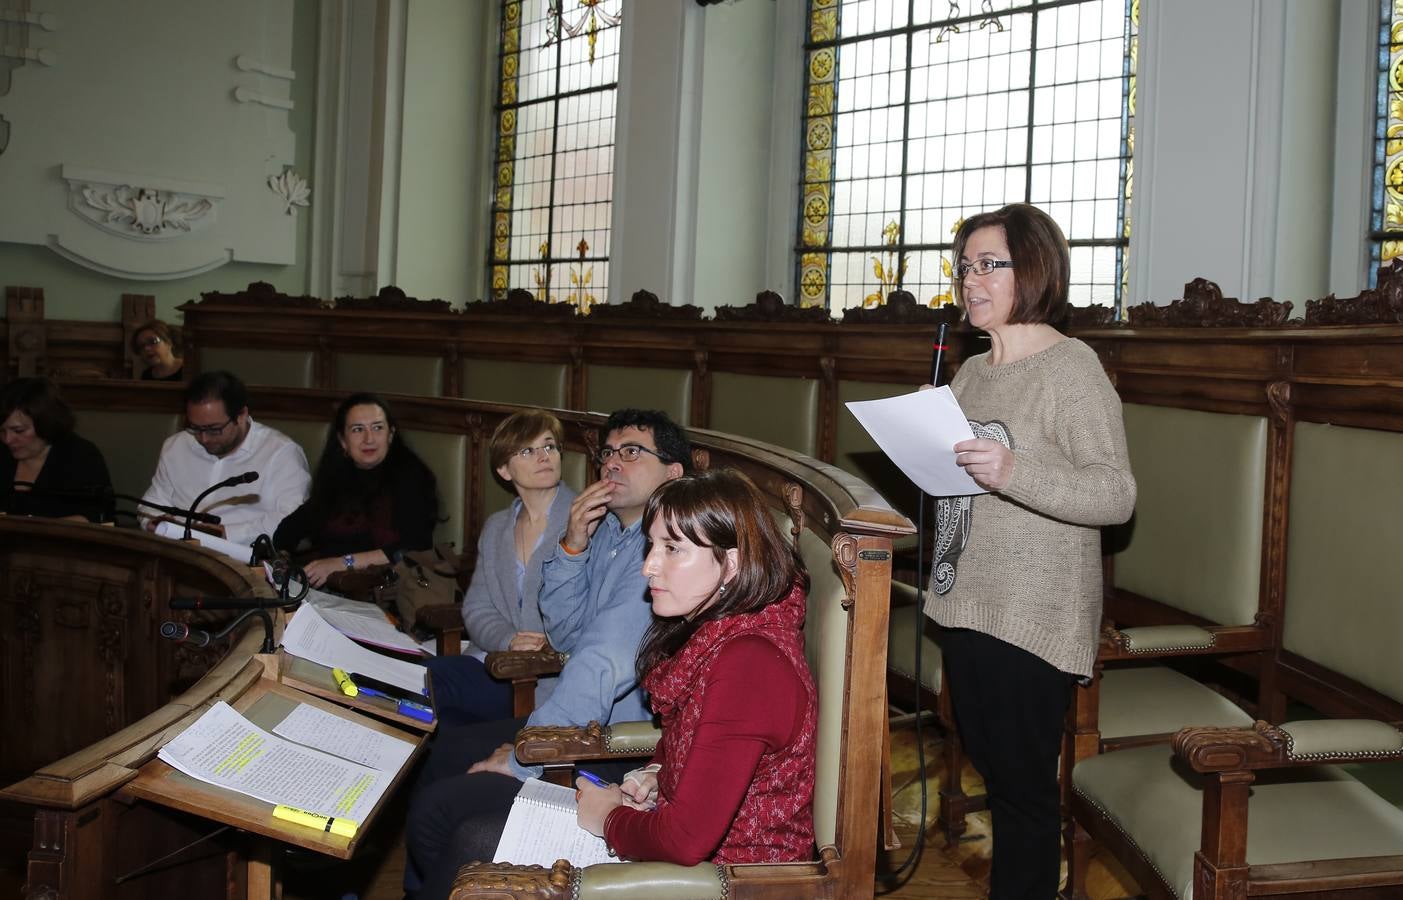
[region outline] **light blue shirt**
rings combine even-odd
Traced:
[[[551,646],[569,655],[551,697],[531,714],[527,725],[582,726],[594,720],[604,724],[651,719],[634,669],[640,641],[652,620],[646,578],[642,573],[645,542],[640,520],[624,529],[612,512],[604,517],[583,553],[571,556],[558,543],[544,565],[539,609]],[[524,767],[511,757],[511,768],[518,778],[539,777],[541,767]]]

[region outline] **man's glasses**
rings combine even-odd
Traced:
[[[547,459],[560,453],[560,448],[554,442],[548,442],[538,447],[529,446],[523,447],[513,455],[525,461],[529,461],[535,458]]]
[[[971,274],[976,274],[980,276],[986,276],[992,273],[996,268],[1013,268],[1015,263],[1011,260],[1003,260],[988,258],[979,258],[971,262],[958,264],[955,268],[955,276],[957,281],[963,281]]]
[[[598,463],[602,465],[606,463],[617,454],[620,460],[624,462],[633,462],[639,459],[641,454],[647,453],[667,464],[667,459],[657,452],[641,445],[635,444],[626,444],[617,448],[606,446],[600,448],[597,452],[595,458]]]
[[[202,426],[195,426],[187,425],[185,431],[198,439],[202,437],[216,437],[225,431],[226,428],[234,421],[236,417],[231,417],[220,425]]]
[[[138,346],[142,348],[157,346],[165,342],[162,337],[153,335],[149,338],[137,342]]]

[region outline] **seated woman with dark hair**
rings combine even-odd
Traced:
[[[167,324],[159,319],[153,319],[138,326],[131,336],[130,345],[132,352],[145,366],[140,376],[140,380],[183,382],[183,359],[175,354],[175,348],[172,334]]]
[[[723,864],[810,860],[814,842],[812,806],[815,777],[816,689],[805,657],[803,627],[809,579],[800,556],[778,530],[756,486],[739,471],[717,470],[682,477],[662,485],[650,497],[642,522],[650,545],[643,565],[655,618],[640,647],[636,667],[662,725],[662,736],[650,765],[624,775],[621,786],[598,787],[583,778],[577,780],[580,826],[601,837],[621,858],[693,865],[707,859]]]
[[[518,495],[509,508],[490,515],[480,531],[476,568],[461,608],[469,639],[480,651],[539,650],[547,646],[545,630],[537,600],[542,582],[542,568],[566,527],[575,492],[562,483],[562,425],[555,416],[541,409],[524,409],[500,422],[489,441],[489,456],[495,475]],[[428,661],[438,713],[443,724],[456,725],[510,718],[513,714],[510,684],[491,679],[480,660],[471,656],[442,656]],[[541,678],[536,691],[536,705],[543,703],[554,688],[556,678]]]
[[[46,378],[20,378],[8,384],[0,395],[0,424],[7,453],[0,457],[0,513],[100,522],[111,517],[113,501],[111,480],[104,458],[96,446],[74,433],[74,415],[58,394],[56,386]]]
[[[338,408],[305,504],[282,520],[272,539],[277,550],[295,551],[306,540],[317,557],[303,567],[311,584],[320,588],[332,573],[392,563],[402,552],[430,549],[438,512],[435,478],[428,467],[399,434],[395,419],[387,404],[374,394],[360,393],[348,397]]]

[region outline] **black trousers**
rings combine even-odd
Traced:
[[[993,827],[993,854],[990,900],[1048,900],[1056,895],[1060,878],[1060,794],[1058,764],[1063,724],[1071,695],[1072,677],[1027,651],[978,631],[952,629],[941,632],[941,645],[956,722],[965,751],[984,781]]]
[[[415,900],[437,900],[448,897],[457,869],[471,861],[491,862],[521,782],[514,777],[491,773],[467,774],[468,766],[492,754],[501,744],[514,742],[518,731],[527,723],[525,717],[440,729],[434,737],[428,757],[416,781],[411,797],[406,833],[405,889]],[[634,760],[629,762],[589,764],[589,770],[607,780],[618,782],[627,771],[644,763]]]

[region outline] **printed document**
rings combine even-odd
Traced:
[[[304,604],[298,608],[284,629],[282,645],[288,653],[328,667],[368,676],[418,694],[424,694],[426,673],[425,666],[380,654],[359,645],[332,627],[315,607]]]
[[[193,724],[159,751],[159,758],[188,776],[272,803],[294,806],[325,816],[364,822],[398,771],[375,768],[279,737],[260,728],[220,700]],[[372,731],[364,726],[347,722],[362,731]]]
[[[252,557],[252,550],[251,546],[241,544],[192,528],[190,536],[202,546],[226,556],[242,566],[248,566]],[[177,540],[183,540],[184,526],[170,521],[159,522],[155,534]]]
[[[514,801],[496,851],[493,861],[524,865],[539,865],[549,868],[558,859],[566,859],[577,867],[619,861],[609,855],[604,840],[579,827],[577,820],[577,808],[574,789],[533,778],[524,782]]]
[[[954,444],[975,438],[966,417],[948,386],[877,400],[848,402],[846,406],[885,454],[905,475],[928,495],[936,497],[972,495],[986,493],[955,461]]]
[[[400,631],[390,622],[382,609],[373,603],[350,599],[310,587],[303,600],[304,605],[315,606],[325,621],[337,630],[354,640],[418,657],[422,648],[412,637]],[[272,566],[265,562],[265,570],[269,583],[273,584]]]

